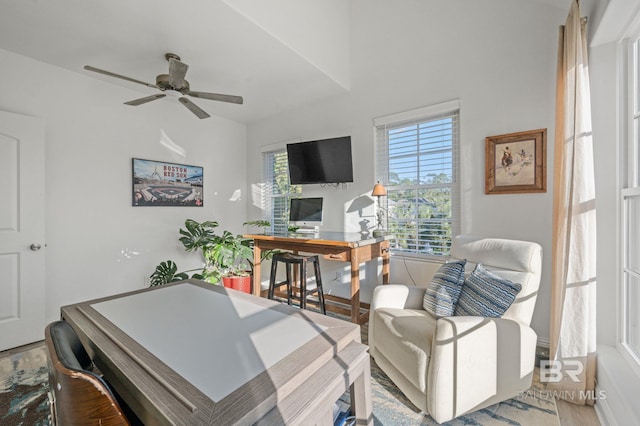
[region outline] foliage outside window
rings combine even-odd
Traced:
[[[458,232],[459,203],[458,176],[458,153],[459,142],[457,101],[374,120],[376,127],[376,145],[377,179],[386,186],[388,194],[382,207],[386,214],[386,229],[397,237],[397,243],[394,252],[399,253],[444,256],[449,256],[452,237]]]
[[[271,230],[273,233],[286,234],[288,229],[290,200],[293,197],[299,197],[302,191],[300,185],[290,185],[289,180],[287,153],[286,148],[265,152],[263,154],[264,165],[263,170],[264,177],[263,202],[264,206],[263,211],[263,218],[271,223]]]

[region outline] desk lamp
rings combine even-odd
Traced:
[[[380,197],[388,195],[384,186],[378,181],[374,186],[373,190],[371,195],[378,198],[377,215],[377,228],[373,232],[373,237],[380,237],[384,236],[385,232],[383,226],[383,212],[381,204]]]

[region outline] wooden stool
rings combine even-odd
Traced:
[[[298,267],[300,283],[300,309],[306,309],[306,300],[307,296],[317,292],[320,306],[322,313],[326,314],[325,302],[319,264],[319,257],[316,255],[297,255],[290,253],[280,253],[274,255],[272,259],[269,288],[268,293],[268,298],[273,300],[275,288],[285,284],[287,285],[287,303],[291,305],[293,294],[293,277],[292,270],[293,266]],[[308,290],[306,284],[306,267],[307,263],[313,263],[316,283],[316,288]],[[286,280],[278,283],[276,281],[277,266],[279,262],[284,263],[286,268]]]

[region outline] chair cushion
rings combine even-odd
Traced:
[[[522,288],[521,284],[511,282],[486,269],[483,265],[479,263],[474,270],[465,280],[455,310],[454,315],[459,316],[473,316],[492,317],[497,318],[502,316],[511,305]]]
[[[434,275],[426,290],[423,301],[423,308],[436,317],[454,316],[456,301],[457,303],[464,281],[464,273],[466,260],[458,260],[443,264]]]
[[[56,352],[61,363],[67,368],[75,370],[91,370],[93,365],[92,361],[88,354],[82,345],[77,335],[71,326],[66,321],[57,321],[51,324],[50,330],[51,336]]]
[[[515,320],[527,325],[531,323],[541,278],[542,260],[542,249],[540,245],[531,242],[494,238],[486,238],[475,236],[465,235],[456,237],[452,240],[451,251],[451,256],[460,259],[464,258],[468,260],[466,266],[470,274],[473,268],[468,268],[482,262],[484,267],[513,282],[521,284],[522,288],[514,302],[504,314],[502,318]]]
[[[424,310],[419,309],[381,308],[374,311],[373,318],[376,336],[376,341],[386,343],[382,345],[376,345],[374,350],[383,355],[408,380],[418,389],[422,392],[426,392],[426,381],[433,336],[437,319]],[[374,358],[378,354],[374,353]]]

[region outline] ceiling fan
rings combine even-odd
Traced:
[[[195,91],[191,91],[189,83],[185,78],[186,73],[188,69],[188,65],[180,61],[180,57],[172,53],[166,53],[165,57],[169,63],[169,74],[161,74],[156,77],[156,84],[149,83],[90,66],[85,64],[84,69],[94,72],[155,88],[165,92],[125,102],[126,105],[137,106],[158,99],[168,96],[174,97],[200,119],[207,118],[211,116],[185,96],[239,104],[243,104],[243,98],[238,96]]]

